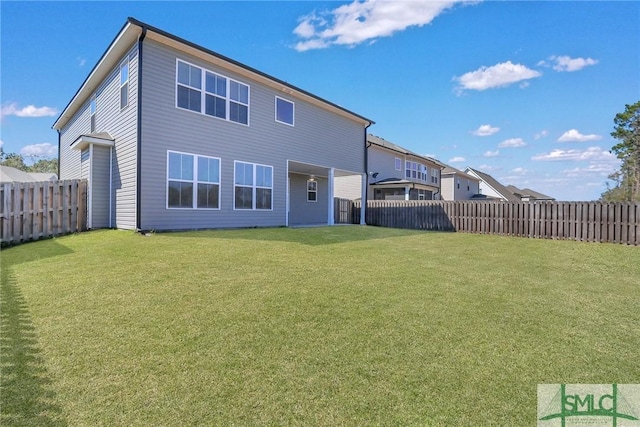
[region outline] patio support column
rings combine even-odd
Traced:
[[[329,169],[327,186],[328,190],[328,212],[327,225],[334,225],[334,180],[335,168]]]
[[[361,198],[360,221],[360,225],[366,225],[366,218],[367,196],[368,174],[366,173],[361,174],[362,179],[361,194]]]
[[[410,200],[410,190],[409,186],[406,186],[405,189],[405,200]]]

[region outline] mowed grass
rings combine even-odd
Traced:
[[[147,237],[125,231],[97,231],[16,246],[2,251],[2,342],[0,406],[2,425],[144,426],[229,425],[461,425],[534,425],[536,421],[536,390],[539,383],[640,383],[640,247],[448,233],[436,233],[354,226],[299,229],[255,229],[157,234]]]

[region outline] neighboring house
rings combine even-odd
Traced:
[[[130,17],[52,127],[59,132],[59,170],[61,179],[84,178],[88,180],[88,227],[93,228],[110,227],[141,230],[167,230],[333,223],[333,200],[337,177],[352,176],[358,181],[361,195],[366,193],[366,130],[373,121],[271,76]]]
[[[473,200],[492,199],[513,202],[519,202],[520,198],[514,194],[498,181],[490,175],[472,168],[468,167],[465,170],[466,173],[479,180],[479,193],[482,197],[474,197]]]
[[[412,152],[404,148],[379,137],[370,134],[367,136],[368,148],[367,154],[368,160],[369,183],[368,200],[436,200],[440,198],[440,177],[442,166],[435,160]]]
[[[509,184],[506,188],[511,192],[518,197],[523,201],[555,201],[555,198],[535,191],[527,188],[521,189]]]
[[[474,196],[480,195],[480,179],[450,166],[444,164],[444,168],[441,172],[441,189],[442,199],[447,201],[464,200],[474,200]]]
[[[53,173],[33,173],[25,172],[15,168],[7,166],[0,166],[0,183],[25,182],[36,182],[53,181],[57,181],[57,176]]]

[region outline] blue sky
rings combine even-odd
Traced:
[[[618,167],[617,159],[607,151],[616,143],[610,136],[614,115],[640,99],[640,1],[482,1],[478,2],[368,1],[203,2],[0,2],[1,60],[1,105],[0,138],[4,150],[30,156],[56,156],[58,135],[50,128],[129,16],[218,52],[295,85],[376,121],[370,132],[421,154],[431,156],[460,169],[470,166],[490,174],[505,184],[531,188],[563,200],[592,200],[605,190],[606,176]]]

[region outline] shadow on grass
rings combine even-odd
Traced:
[[[282,227],[274,228],[261,228],[218,230],[211,230],[161,233],[163,236],[180,237],[197,237],[202,238],[208,235],[214,238],[233,240],[243,240],[287,242],[313,246],[322,245],[340,244],[350,242],[387,239],[397,237],[402,237],[426,233],[423,231],[354,225],[340,225],[336,226],[301,227],[291,228]]]
[[[27,304],[18,287],[10,265],[36,259],[46,255],[53,256],[50,250],[42,252],[38,246],[34,245],[31,251],[20,250],[20,254],[12,253],[11,256],[6,256],[7,251],[3,251],[3,263],[0,277],[0,424],[4,426],[66,426],[65,422],[61,421],[62,413],[60,406],[56,404],[56,394],[52,387],[52,381],[48,376],[37,340],[35,329],[29,313]],[[57,249],[63,248],[56,244]],[[61,253],[55,250],[55,255]]]

